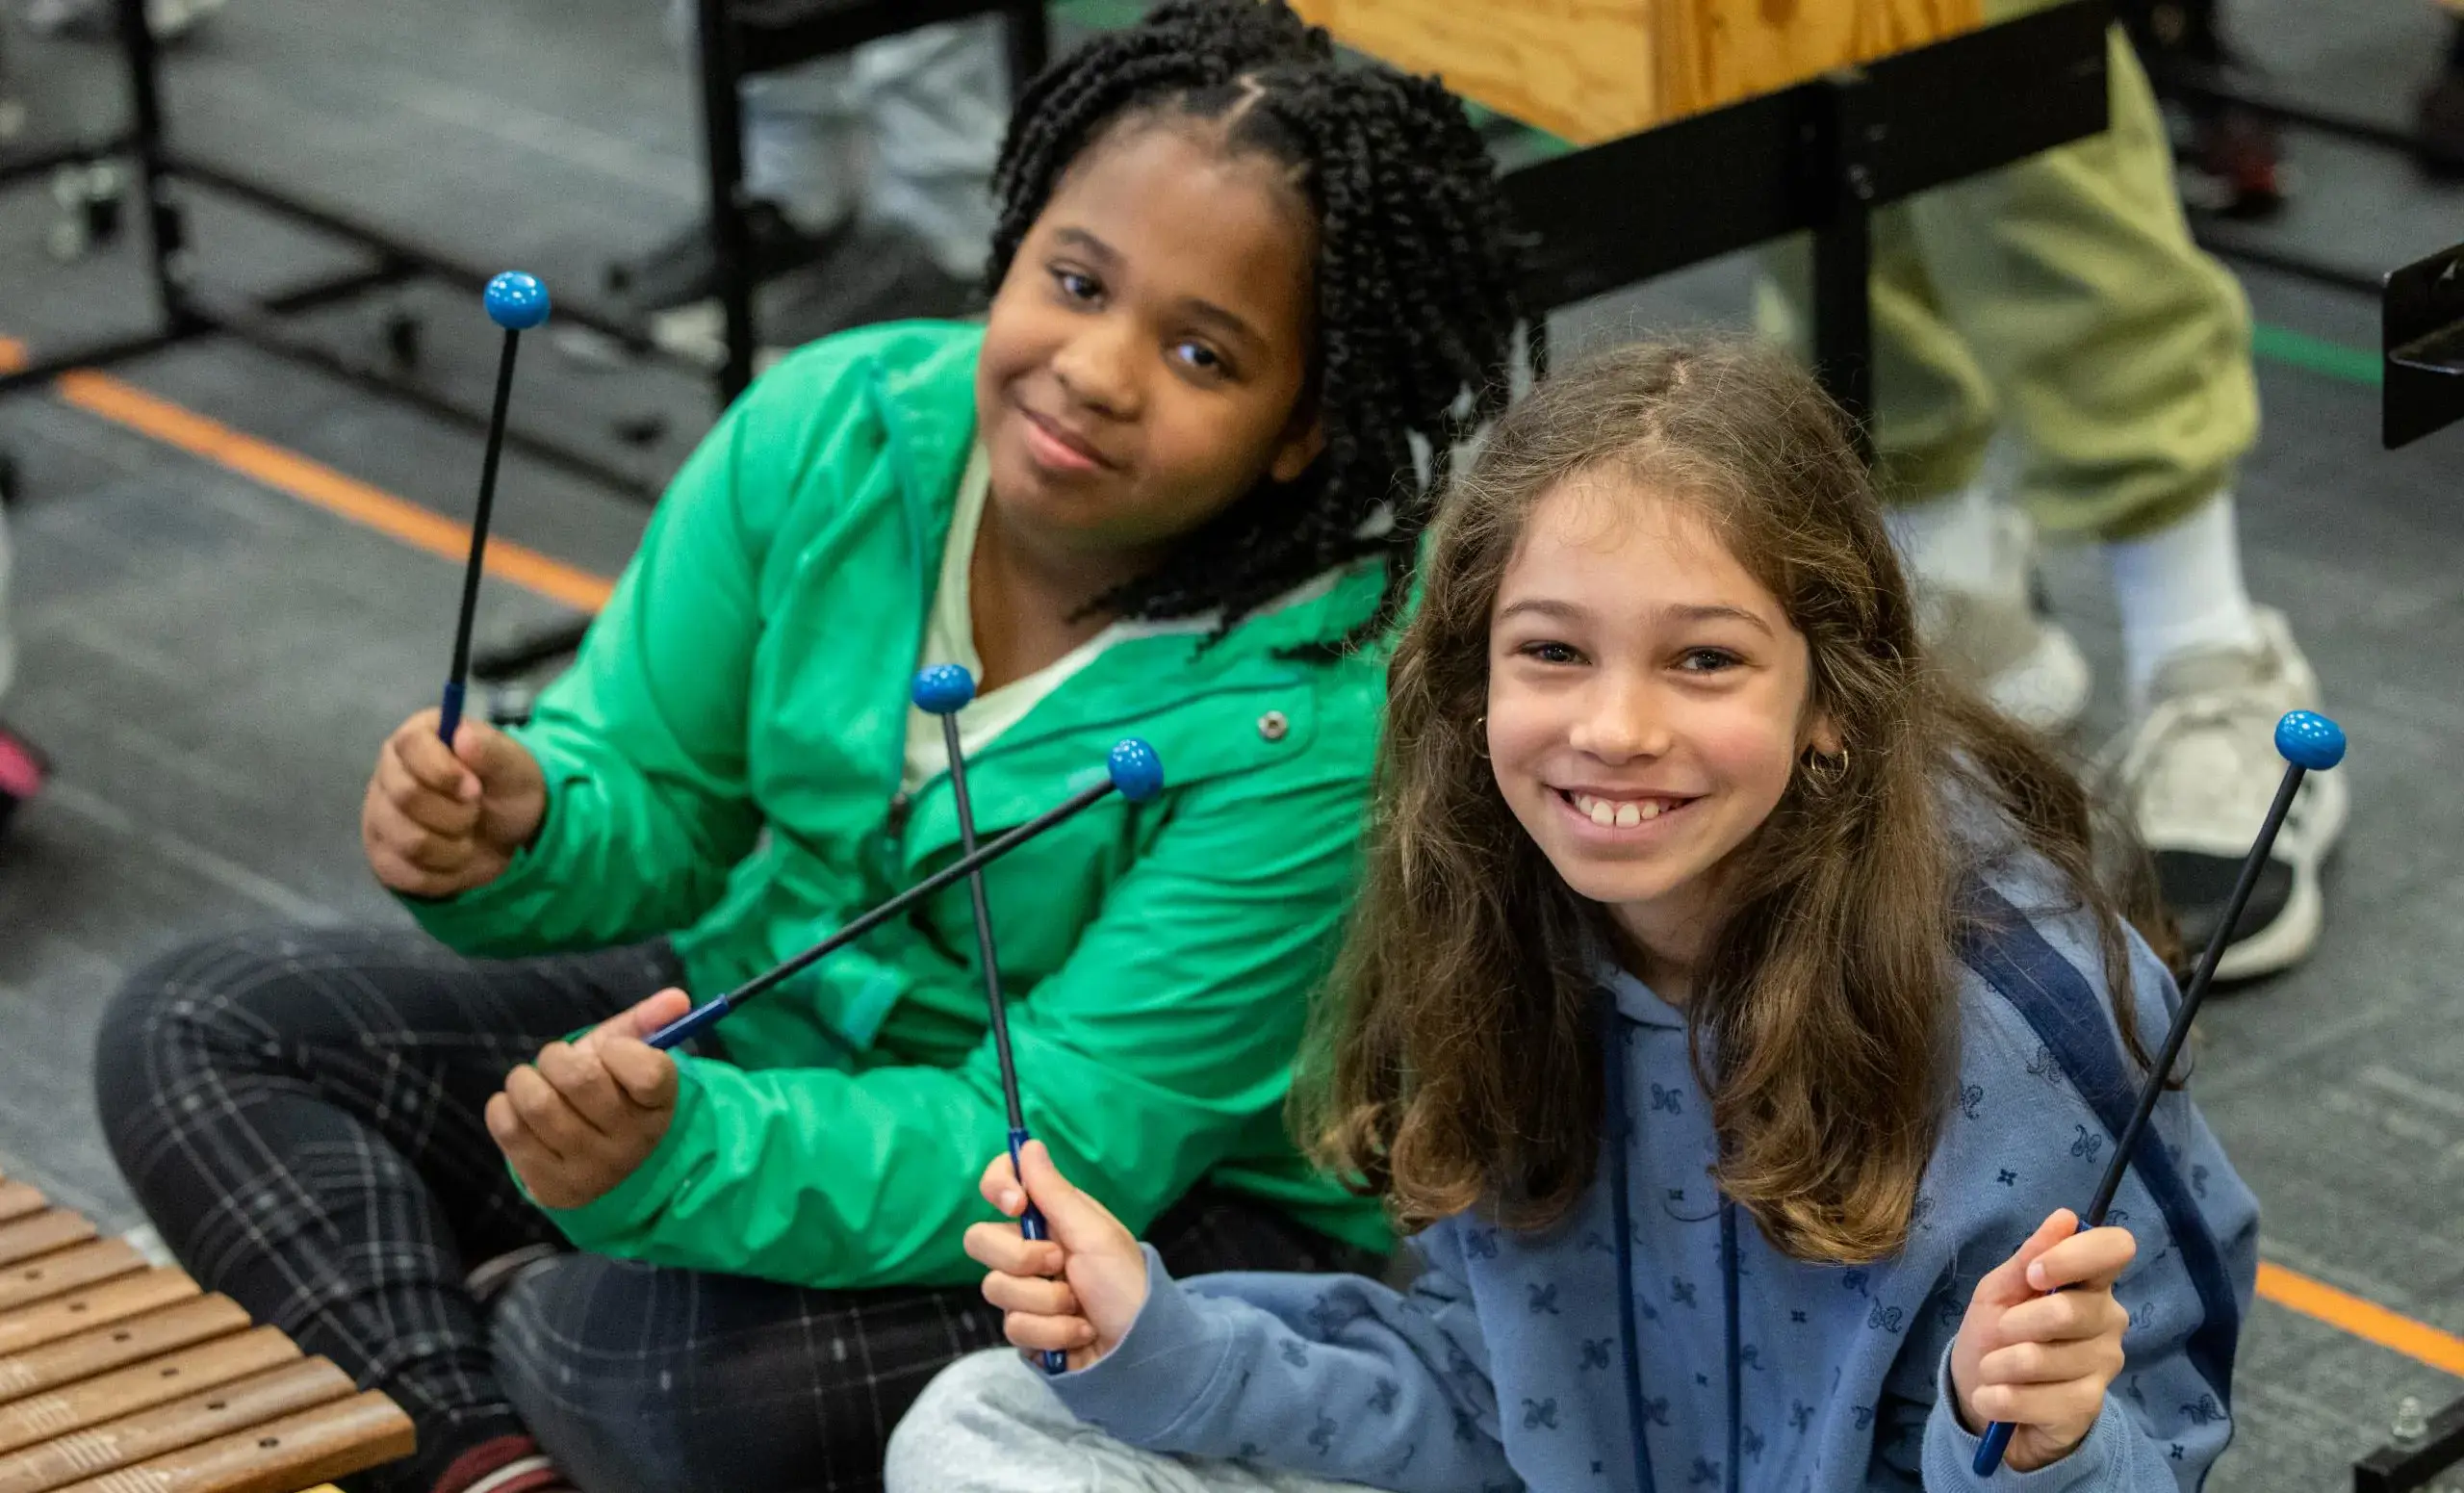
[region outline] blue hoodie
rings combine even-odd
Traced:
[[[2050,1467],[1980,1479],[1969,1470],[1978,1443],[1957,1421],[1946,1356],[1976,1284],[2060,1206],[2085,1207],[2132,1108],[2141,1069],[2124,1057],[2107,1000],[2092,919],[2064,896],[2041,862],[2011,855],[1988,865],[1969,883],[1974,930],[1962,940],[1960,1071],[1901,1250],[1870,1267],[1810,1266],[1779,1253],[1707,1174],[1716,1145],[1681,1016],[1623,973],[1604,972],[1611,1111],[1624,1110],[1626,1143],[1607,1136],[1595,1181],[1562,1223],[1522,1234],[1460,1214],[1416,1240],[1426,1269],[1407,1295],[1353,1275],[1219,1274],[1176,1283],[1148,1250],[1150,1295],[1130,1333],[1099,1363],[1052,1381],[1074,1413],[1125,1441],[1160,1451],[1251,1460],[1406,1493],[1468,1490],[1820,1490],[1989,1487],[2169,1493],[2195,1488],[2229,1439],[2229,1377],[2235,1341],[2256,1279],[2256,1205],[2184,1092],[2166,1094],[2107,1220],[2133,1231],[2140,1248],[2115,1293],[2130,1313],[2125,1365],[2087,1440]],[[2136,1011],[2146,1049],[2160,1046],[2177,992],[2159,960],[2134,940]]]

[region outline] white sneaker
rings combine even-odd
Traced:
[[[1919,626],[1928,649],[1952,677],[1983,695],[2007,717],[2040,733],[2054,736],[2069,732],[2085,711],[2092,682],[2091,668],[2073,637],[2038,611],[2032,592],[2036,549],[2034,526],[2022,512],[2003,505],[1996,509],[1991,580],[1982,590],[1954,587],[1916,579]]]
[[[2143,717],[2107,751],[2126,804],[2154,857],[2162,888],[2194,956],[2211,940],[2283,776],[2285,764],[2272,746],[2274,726],[2286,711],[2318,708],[2318,682],[2278,611],[2256,609],[2262,643],[2256,651],[2220,650],[2183,655],[2159,665]],[[2342,833],[2348,814],[2348,790],[2340,771],[2307,774],[2216,970],[2219,981],[2243,980],[2281,970],[2307,957],[2317,943],[2323,920],[2320,865]]]

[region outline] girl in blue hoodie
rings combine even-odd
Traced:
[[[2069,1205],[2091,1195],[2178,996],[2142,930],[2159,926],[2129,845],[2105,843],[2086,794],[2048,749],[1949,686],[1921,656],[1911,594],[1837,412],[1800,371],[1755,349],[1681,345],[1632,348],[1550,382],[1502,420],[1433,537],[1421,606],[1397,647],[1366,888],[1296,1112],[1323,1161],[1383,1195],[1425,1264],[1408,1292],[1354,1276],[1232,1274],[1179,1280],[1031,1145],[1021,1185],[1003,1157],[985,1171],[986,1198],[1014,1218],[1031,1196],[1052,1223],[1049,1242],[986,1223],[966,1239],[1016,1346],[1066,1351],[1069,1372],[1048,1380],[1006,1351],[962,1361],[928,1390],[890,1446],[892,1493],[1090,1487],[1452,1490],[2194,1489],[2230,1436],[2229,1367],[2255,1276],[2255,1206],[2185,1093],[2167,1094],[2104,1227],[2080,1233]],[[2017,1425],[2002,1470],[1974,1473],[1979,1435],[1994,1420]]]

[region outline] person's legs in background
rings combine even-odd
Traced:
[[[863,178],[860,141],[851,101],[851,59],[843,56],[817,59],[795,68],[745,78],[740,85],[744,214],[756,285],[817,259],[845,235]],[[607,270],[608,289],[642,313],[664,313],[706,300],[717,293],[716,266],[706,216],[700,214],[635,259],[611,263]],[[669,0],[665,19],[669,39],[688,61],[698,56],[697,0]]]
[[[0,835],[4,835],[16,809],[39,792],[47,774],[47,762],[34,747],[0,721]],[[16,647],[9,612],[10,577],[13,558],[5,508],[0,510],[0,702],[4,702],[15,676]]]
[[[760,307],[761,339],[766,346],[794,346],[852,325],[907,317],[956,317],[975,311],[994,218],[989,183],[1007,122],[1009,92],[1003,25],[997,16],[980,16],[900,34],[863,46],[851,55],[850,102],[861,124],[865,174],[856,232],[809,270],[781,282]]]
[[[2086,709],[2092,682],[2089,666],[2072,637],[2032,605],[2036,530],[2026,516],[2005,501],[2014,479],[2012,450],[1995,439],[2004,412],[1992,380],[1960,333],[1943,316],[1905,208],[1875,214],[1871,226],[1870,311],[1874,332],[1877,483],[1893,502],[1886,514],[1896,543],[1922,584],[1920,623],[1929,645],[1949,668],[2013,718],[2052,735],[2070,730]],[[1806,319],[1781,290],[1799,295],[1810,282],[1804,240],[1773,247],[1758,308],[1765,330],[1805,347]]]
[[[1001,21],[986,16],[907,32],[782,71],[744,78],[740,86],[746,220],[757,287],[776,280],[757,297],[757,320],[764,346],[792,346],[848,326],[902,317],[961,315],[972,309],[991,226],[989,180],[1006,122],[1009,94]],[[646,254],[609,268],[609,288],[645,313],[672,313],[716,295],[716,271],[706,220],[698,218]],[[697,27],[695,0],[670,0],[667,25],[680,49],[692,56]]]
[[[2271,730],[2284,709],[2317,705],[2318,684],[2279,614],[2252,605],[2243,582],[2230,484],[2258,421],[2246,306],[2234,280],[2192,243],[2174,193],[2165,131],[2145,77],[2118,31],[2112,44],[2113,124],[2107,133],[1912,200],[1904,209],[1917,282],[1904,254],[1878,262],[1898,278],[1877,287],[1877,436],[1886,477],[1908,473],[1890,496],[1916,510],[1895,524],[1924,590],[1977,591],[1976,574],[1995,574],[1985,599],[2007,606],[2012,588],[1991,513],[1952,456],[1974,449],[1974,414],[1946,419],[1938,405],[1971,381],[1948,348],[1961,348],[1997,394],[2019,458],[2008,492],[2049,535],[2103,541],[2120,614],[2130,725],[2109,753],[2118,789],[2155,854],[2167,895],[2193,948],[2208,939],[2280,775]],[[2289,818],[2220,972],[2240,979],[2284,967],[2308,954],[2320,931],[2319,862],[2343,829],[2347,789],[2334,775],[2313,776]],[[1793,320],[1781,296],[1764,296],[1775,322]],[[1909,364],[1936,371],[1926,379],[1906,376]],[[2004,0],[1989,15],[2025,8]]]

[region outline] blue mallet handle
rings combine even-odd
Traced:
[[[441,739],[449,747],[463,716],[473,629],[507,417],[520,333],[543,323],[550,314],[550,300],[545,285],[532,275],[509,270],[492,279],[482,298],[488,317],[505,331],[499,368],[449,678],[443,695],[439,728]]]
[[[1134,803],[1153,797],[1163,787],[1163,769],[1153,749],[1142,740],[1127,737],[1115,745],[1108,757],[1108,781],[1088,787],[1038,817],[1009,831],[846,924],[830,937],[654,1033],[647,1041],[650,1046],[665,1050],[726,1016],[728,1011],[769,990],[922,901],[1078,813],[1116,790]]]
[[[1027,1240],[1041,1241],[1050,1238],[1045,1220],[1037,1206],[1029,1200],[1019,1220],[1022,1236]],[[1024,1190],[1021,1150],[1029,1136],[1024,1127],[1013,1127],[1009,1133],[1008,1150],[1013,1164],[1014,1177],[1018,1180],[1023,1195]],[[1066,1371],[1066,1354],[1060,1351],[1044,1350],[1037,1354],[1040,1366],[1047,1375],[1058,1375]]]
[[[2162,1047],[2142,1089],[2134,1114],[2119,1138],[2080,1230],[2101,1226],[2185,1041],[2194,1017],[2208,990],[2220,956],[2242,915],[2291,805],[2308,771],[2332,769],[2342,760],[2348,743],[2337,723],[2317,712],[2297,709],[2279,719],[2273,741],[2288,766],[2257,837],[2244,863],[2223,916],[2203,950]],[[2000,1465],[2015,1428],[2009,1423],[1989,1424],[1972,1465],[1977,1476],[1989,1476]]]

